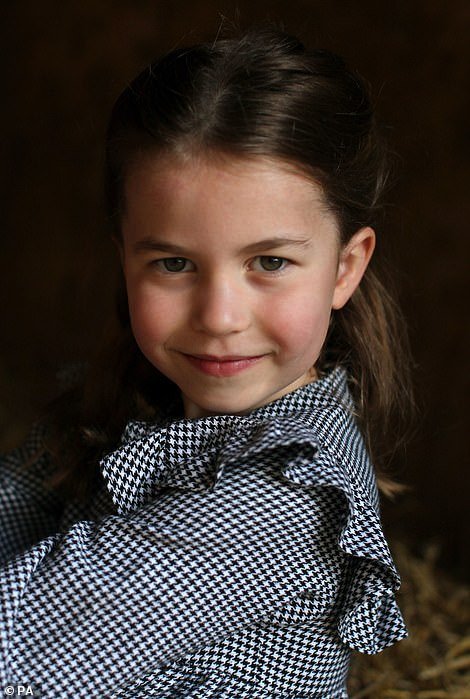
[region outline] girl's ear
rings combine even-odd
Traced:
[[[337,310],[343,307],[352,295],[359,284],[370,260],[374,250],[376,237],[373,229],[369,227],[365,227],[358,230],[341,251],[339,261],[337,275],[332,304],[332,308]]]

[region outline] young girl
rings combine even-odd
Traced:
[[[386,176],[384,155],[363,81],[332,53],[306,50],[297,39],[267,28],[172,52],[149,67],[126,88],[114,106],[107,137],[107,194],[129,302],[120,306],[120,331],[84,380],[65,394],[47,423],[36,428],[24,446],[6,457],[2,466],[1,680],[40,688],[43,697],[191,697],[199,699],[344,698],[351,650],[374,654],[407,635],[394,596],[400,582],[381,529],[374,472],[368,453],[376,454],[396,408],[403,405],[406,368],[398,346],[399,334],[394,305],[368,264],[374,249],[376,212]]]

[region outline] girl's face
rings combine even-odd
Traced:
[[[368,228],[359,230],[344,249],[340,249],[336,219],[325,207],[319,187],[279,162],[260,158],[249,160],[196,159],[184,162],[156,157],[146,159],[132,169],[126,181],[121,250],[133,333],[142,352],[155,367],[180,387],[187,417],[193,418],[211,414],[244,413],[269,402],[317,378],[313,367],[318,358],[327,333],[331,311],[344,305],[360,281],[374,247],[374,232]]]

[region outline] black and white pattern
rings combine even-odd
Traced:
[[[1,465],[0,521],[2,525],[0,582],[0,682],[40,685],[43,697],[140,697],[211,699],[345,699],[350,649],[374,654],[407,635],[394,596],[400,582],[381,528],[374,475],[353,417],[345,372],[340,367],[328,375],[244,416],[226,415],[148,423],[129,422],[119,448],[100,462],[105,485],[86,507],[58,502],[40,483],[48,467],[45,455],[26,471],[20,465],[37,447],[37,433],[23,450],[16,450]]]

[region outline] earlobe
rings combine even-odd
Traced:
[[[332,308],[337,310],[343,307],[352,295],[359,284],[372,256],[375,246],[375,233],[373,229],[368,226],[357,231],[351,238],[341,251],[340,256],[336,281],[332,304]]]

